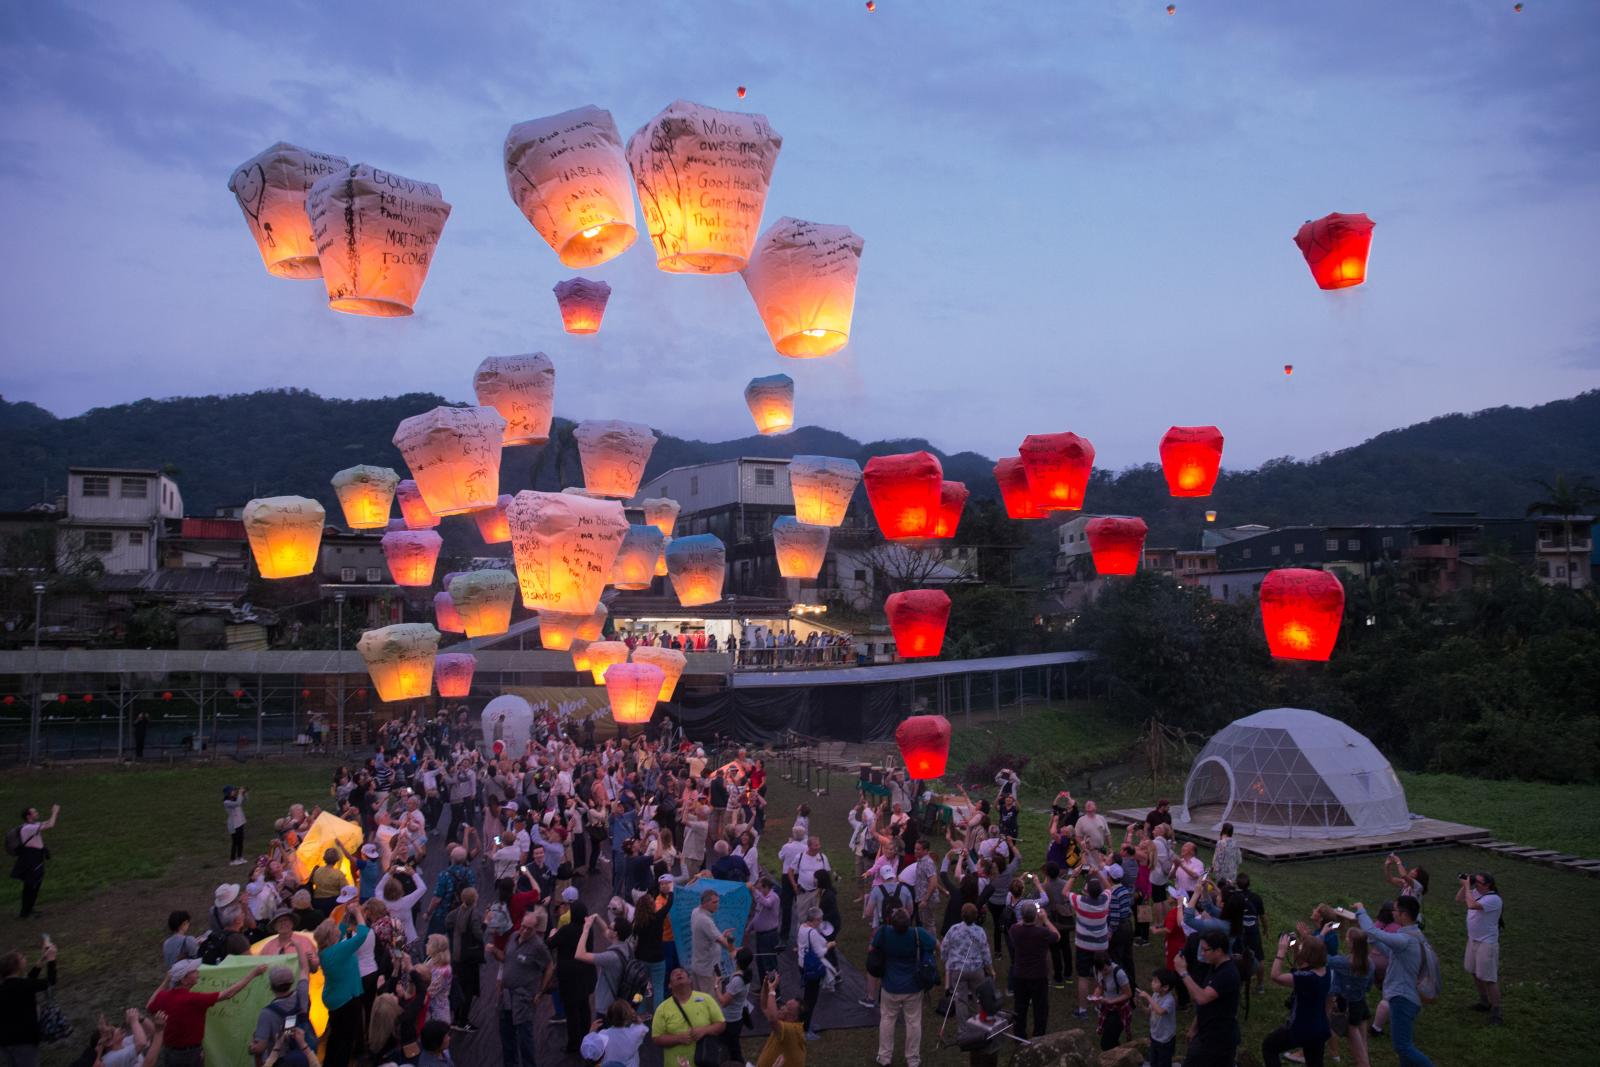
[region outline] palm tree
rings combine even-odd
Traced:
[[[1585,476],[1570,484],[1563,474],[1558,474],[1553,482],[1535,481],[1547,493],[1547,498],[1529,503],[1526,512],[1527,516],[1541,515],[1561,518],[1565,542],[1566,574],[1568,588],[1573,587],[1572,544],[1573,519],[1584,513],[1586,507],[1600,502],[1600,490]]]

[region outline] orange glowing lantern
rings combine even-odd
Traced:
[[[713,534],[698,534],[674,539],[666,548],[665,554],[669,576],[680,604],[685,607],[698,606],[716,602],[721,598],[726,568],[726,553],[724,543]]]
[[[1004,457],[995,464],[994,472],[1008,517],[1015,520],[1026,520],[1043,518],[1047,514],[1034,503],[1021,457]]]
[[[450,579],[447,590],[462,622],[464,635],[469,638],[498,635],[507,632],[518,587],[517,577],[508,570],[469,570]]]
[[[357,644],[357,650],[364,659],[380,700],[386,702],[428,696],[432,690],[434,665],[440,634],[429,624],[397,624],[364,632]]]
[[[588,642],[599,640],[602,635],[609,612],[605,604],[598,604],[594,610],[586,615],[580,616],[576,625],[576,638]]]
[[[613,720],[620,725],[641,724],[649,722],[665,685],[665,672],[659,667],[649,663],[613,663],[604,673],[603,681],[606,687]]]
[[[297,495],[252,499],[242,510],[241,516],[252,552],[261,577],[268,579],[292,578],[310,574],[315,568],[325,521],[325,510],[315,501]]]
[[[384,529],[387,525],[396,490],[400,480],[397,473],[390,468],[365,465],[357,465],[338,472],[331,479],[348,527],[353,530]]]
[[[498,497],[496,507],[474,512],[473,517],[481,536],[485,544],[509,543],[511,537],[509,522],[505,510],[512,500],[512,496],[503,494]]]
[[[1293,364],[1285,364],[1283,369],[1286,376],[1292,375],[1294,369]]]
[[[1218,514],[1215,510],[1207,510],[1205,513],[1205,520],[1209,523],[1215,522]]]
[[[620,641],[603,640],[588,642],[587,649],[590,671],[596,685],[604,684],[606,670],[614,665],[628,662],[629,650],[626,644]]]
[[[791,516],[781,516],[774,520],[772,534],[780,577],[787,579],[816,579],[825,560],[831,527],[801,523]]]
[[[479,404],[492,408],[506,421],[502,442],[506,446],[544,443],[548,440],[554,407],[555,373],[553,362],[542,351],[528,354],[502,357],[488,357],[481,362],[474,375],[474,388]]]
[[[639,484],[656,441],[655,434],[645,425],[614,420],[584,420],[574,429],[574,437],[577,443],[587,492],[598,496],[630,498],[638,492]]]
[[[687,666],[687,658],[683,652],[667,647],[640,645],[633,650],[632,659],[634,663],[654,665],[660,669],[664,676],[658,699],[663,702],[670,701]]]
[[[1293,239],[1302,252],[1318,286],[1325,290],[1339,289],[1362,284],[1366,279],[1368,259],[1374,223],[1365,213],[1332,213],[1318,220],[1305,222]]]
[[[828,356],[845,346],[849,339],[863,239],[847,226],[820,224],[783,216],[763,233],[742,275],[775,350],[795,359]]]
[[[943,480],[941,467],[937,458],[924,450],[913,453],[878,456],[870,458],[862,474],[868,498],[881,533],[890,541],[925,538],[931,535],[939,512]]]
[[[435,594],[433,600],[435,619],[435,627],[442,633],[464,633],[464,626],[459,613],[456,609],[448,591],[442,591]]]
[[[611,291],[608,283],[577,277],[559,282],[553,287],[565,332],[585,335],[599,332]]]
[[[664,551],[665,538],[659,529],[650,525],[631,525],[618,552],[613,566],[612,585],[619,590],[641,590],[649,588],[655,575],[656,566]]]
[[[1223,434],[1214,426],[1172,426],[1159,443],[1159,452],[1170,495],[1174,497],[1204,497],[1210,495],[1218,476],[1224,441]]]
[[[1147,524],[1139,517],[1108,516],[1092,518],[1087,524],[1085,531],[1097,573],[1101,575],[1130,575],[1136,573],[1140,561],[1147,532]]]
[[[895,739],[910,778],[917,781],[925,781],[942,777],[946,770],[952,731],[951,725],[945,717],[935,715],[911,716],[901,722],[895,731]]]
[[[445,516],[496,507],[498,499],[499,471],[506,420],[491,407],[437,407],[426,413],[401,420],[393,439],[413,474],[425,502],[435,515]]]
[[[464,698],[469,696],[477,659],[470,653],[440,653],[435,659],[435,681],[439,696],[449,698]]]
[[[380,542],[392,578],[396,585],[411,587],[424,587],[432,584],[436,564],[442,545],[442,537],[432,530],[402,530],[386,532]]]
[[[615,501],[525,490],[516,495],[507,510],[512,532],[513,552],[524,608],[586,614],[595,610],[629,526],[621,505]]]
[[[577,640],[573,640],[569,647],[574,671],[581,675],[590,672],[590,661],[587,649],[589,642]]]
[[[415,481],[408,479],[400,482],[397,487],[396,496],[402,513],[404,527],[414,530],[430,529],[438,526],[442,520],[428,508]]]
[[[792,429],[794,422],[794,381],[786,375],[777,374],[768,376],[753,378],[747,385],[744,392],[745,399],[759,432],[764,435],[781,434]]]
[[[427,275],[434,251],[451,210],[437,186],[380,170],[362,163],[318,179],[304,198],[332,310],[379,317],[410,316]]]
[[[680,511],[680,504],[675,500],[667,498],[647,498],[642,503],[646,523],[660,529],[665,538],[672,537],[676,519]]]
[[[229,179],[228,187],[235,195],[270,275],[293,279],[315,279],[323,275],[306,206],[306,193],[323,176],[345,171],[350,165],[346,158],[311,151],[280,141],[239,166]]]
[[[1282,659],[1324,661],[1329,659],[1336,643],[1344,608],[1344,588],[1338,577],[1329,572],[1302,568],[1283,568],[1269,572],[1261,584],[1259,594],[1263,623],[1271,655]]]
[[[1031,495],[1037,507],[1045,511],[1081,510],[1088,481],[1092,471],[1095,450],[1089,441],[1073,433],[1027,435],[1019,451]]]
[[[539,611],[538,618],[541,647],[547,650],[567,650],[573,648],[577,625],[579,621],[587,617],[583,615],[549,611]]]
[[[679,99],[659,113],[630,137],[626,151],[660,271],[679,273],[730,273],[744,269],[754,247],[770,180],[782,141],[761,115],[718,110]]]
[[[952,604],[947,594],[940,590],[919,589],[890,594],[885,603],[885,610],[900,658],[913,658],[937,656],[941,651]]]
[[[862,479],[862,469],[853,460],[813,455],[796,455],[790,460],[789,477],[798,521],[810,525],[837,527],[843,523],[855,489]]]
[[[509,130],[503,149],[508,191],[519,209],[568,267],[579,268],[602,264],[630,248],[637,235],[630,177],[619,131],[610,112],[592,105],[517,124]]]
[[[940,503],[931,536],[937,539],[952,539],[960,522],[965,503],[970,494],[964,483],[946,480],[941,483]]]
[[[875,0],[866,0],[865,8],[870,13],[876,11],[876,4]]]

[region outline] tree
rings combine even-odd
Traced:
[[[1574,586],[1574,574],[1572,550],[1573,519],[1584,513],[1584,509],[1600,502],[1600,490],[1586,477],[1579,478],[1575,483],[1569,483],[1564,474],[1557,474],[1553,483],[1540,480],[1535,482],[1547,493],[1546,499],[1534,501],[1527,506],[1527,516],[1542,515],[1561,518],[1565,545],[1566,575],[1568,589]]]
[[[942,584],[971,579],[971,561],[957,558],[947,559],[940,547],[915,546],[899,542],[877,541],[863,548],[850,550],[873,574],[875,592],[880,595],[921,587],[937,576]]]

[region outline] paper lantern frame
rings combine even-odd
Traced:
[[[1143,549],[1147,534],[1147,525],[1141,517],[1102,516],[1091,519],[1086,525],[1085,532],[1097,574],[1104,576],[1124,576],[1136,573],[1142,559]]]
[[[386,702],[430,696],[433,686],[433,673],[440,634],[432,625],[403,623],[366,631],[357,643],[357,650],[362,656],[380,700]]]
[[[448,583],[448,592],[462,623],[464,633],[468,639],[502,634],[507,631],[518,590],[518,578],[510,571],[485,569],[469,571],[455,576]]]
[[[782,373],[751,379],[744,391],[745,400],[759,433],[766,435],[784,434],[794,428],[794,399],[795,391],[793,379]]]
[[[944,480],[941,484],[940,501],[931,536],[936,539],[952,539],[957,531],[969,493],[965,484],[957,481]]]
[[[524,608],[588,615],[597,606],[629,526],[621,505],[615,501],[523,490],[517,494],[506,510],[512,531],[513,554]]]
[[[831,531],[830,527],[801,523],[791,516],[780,516],[773,522],[772,537],[780,577],[784,579],[816,580],[825,561]]]
[[[1031,520],[1043,518],[1048,514],[1036,505],[1030,491],[1025,470],[1020,456],[1002,458],[995,464],[994,473],[1008,518],[1015,520]]]
[[[665,548],[666,538],[657,527],[649,525],[631,525],[614,560],[611,584],[618,590],[634,591],[648,589],[652,585],[657,567]]]
[[[474,392],[479,404],[493,409],[506,421],[501,443],[505,446],[543,444],[548,441],[553,418],[556,377],[553,361],[542,351],[511,356],[487,357],[477,367],[474,374]]]
[[[516,124],[507,133],[503,154],[508,190],[513,201],[567,267],[580,268],[600,265],[627,250],[637,238],[632,182],[619,131],[610,111],[590,105]]]
[[[511,539],[511,532],[506,510],[512,499],[509,494],[503,494],[498,497],[495,507],[473,512],[472,516],[478,529],[481,538],[485,544],[493,544],[508,543]]]
[[[1341,213],[1335,212],[1316,220],[1308,220],[1300,228],[1294,238],[1319,288],[1326,290],[1342,289],[1363,284],[1366,280],[1374,222],[1364,213]]]
[[[565,333],[576,335],[591,335],[599,332],[602,326],[605,312],[612,290],[606,282],[577,277],[558,282],[553,288]]]
[[[627,499],[635,496],[656,441],[654,433],[646,425],[616,420],[584,420],[573,431],[584,476],[584,487],[591,495]]]
[[[668,498],[647,498],[642,503],[646,523],[660,529],[665,538],[672,538],[676,520],[682,508],[678,501]]]
[[[306,210],[306,196],[312,186],[324,176],[345,172],[351,164],[343,157],[313,151],[279,141],[241,164],[230,177],[227,188],[234,193],[268,273],[276,277],[291,279],[318,279],[323,274],[311,221]]]
[[[1173,426],[1162,437],[1158,449],[1170,496],[1177,498],[1196,498],[1210,496],[1219,473],[1224,441],[1222,433],[1214,426]]]
[[[640,645],[633,650],[632,657],[633,662],[654,665],[663,671],[663,679],[658,699],[662,702],[668,702],[672,699],[677,685],[686,670],[687,658],[684,653],[676,649],[647,645]]]
[[[612,640],[588,641],[586,650],[589,660],[589,667],[595,685],[605,685],[605,672],[611,667],[628,661],[630,651],[624,642]]]
[[[945,717],[936,715],[910,716],[896,727],[895,739],[908,775],[913,781],[927,781],[942,777],[946,771],[952,731],[951,725]]]
[[[340,504],[346,525],[353,530],[386,529],[401,478],[392,468],[367,465],[357,465],[335,473],[330,480]]]
[[[1092,473],[1095,451],[1092,443],[1076,434],[1064,433],[1028,435],[1021,444],[1019,452],[1031,496],[1036,507],[1046,511],[1077,511],[1083,508],[1087,485]]]
[[[642,662],[632,663],[623,662],[607,666],[602,681],[606,688],[613,719],[619,726],[649,723],[665,685],[665,672],[656,665]]]
[[[697,534],[673,539],[666,547],[665,555],[669,577],[680,605],[684,607],[700,606],[717,602],[721,599],[726,573],[726,550],[723,542],[713,534]]]
[[[432,512],[414,480],[406,479],[397,484],[396,499],[399,505],[405,528],[416,530],[436,528],[442,522],[439,516]]]
[[[401,530],[385,532],[381,540],[381,545],[391,577],[395,584],[404,587],[426,587],[432,584],[437,561],[442,547],[442,537],[432,530]]]
[[[443,698],[465,698],[469,696],[476,665],[476,657],[470,653],[441,653],[436,656],[434,669],[435,683],[439,696]]]

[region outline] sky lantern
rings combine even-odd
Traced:
[[[411,529],[430,529],[438,526],[442,520],[429,509],[414,479],[406,479],[399,483],[396,490],[396,497],[400,507],[405,527]]]
[[[952,732],[951,725],[945,717],[936,715],[911,716],[901,722],[895,731],[895,739],[910,778],[917,781],[925,781],[942,777],[946,769]]]
[[[1327,661],[1334,649],[1344,610],[1344,588],[1337,576],[1327,571],[1299,568],[1282,568],[1268,572],[1261,584],[1259,598],[1264,628],[1271,656],[1281,659]]]
[[[402,454],[430,511],[441,517],[497,506],[502,440],[507,421],[491,407],[441,407],[401,421],[392,440]]]
[[[965,503],[970,495],[964,483],[946,480],[941,482],[940,502],[931,536],[937,539],[952,539],[960,522]]]
[[[459,613],[456,609],[448,591],[437,592],[433,599],[435,626],[442,633],[464,633],[464,626]]]
[[[790,483],[796,510],[796,518],[799,522],[817,526],[836,527],[842,524],[855,489],[862,479],[861,467],[853,460],[825,456],[797,455],[791,458],[789,469]]]
[[[721,599],[726,569],[726,553],[724,543],[713,534],[698,534],[672,539],[665,552],[669,576],[680,604],[685,607],[698,606],[713,603]]]
[[[596,281],[581,277],[559,281],[553,289],[566,333],[584,335],[598,333],[601,327],[605,310],[612,291],[610,285],[603,281]]]
[[[452,578],[448,584],[448,592],[462,622],[465,636],[471,638],[499,635],[507,631],[518,587],[517,579],[512,572],[498,569],[484,569],[465,572]]]
[[[449,698],[464,698],[469,696],[476,665],[476,657],[470,653],[441,653],[436,656],[434,669],[435,681],[439,696]]]
[[[451,209],[436,185],[399,176],[362,163],[319,178],[306,195],[305,208],[310,220],[331,309],[370,317],[410,316],[431,264],[432,256]]]
[[[601,639],[609,611],[606,605],[602,603],[597,605],[593,611],[585,615],[580,615],[576,624],[576,638],[585,641],[595,641]]]
[[[1095,567],[1099,575],[1130,575],[1136,573],[1140,562],[1148,526],[1140,517],[1105,516],[1091,519],[1087,524],[1085,531]]]
[[[612,640],[591,641],[587,645],[587,652],[589,660],[589,668],[596,686],[604,684],[606,670],[614,665],[626,663],[629,655],[629,650],[625,642]]]
[[[1293,364],[1285,364],[1283,370],[1286,377],[1292,375],[1294,368]]]
[[[828,356],[847,345],[852,322],[856,285],[864,240],[847,226],[814,223],[785,216],[771,225],[761,236],[742,275],[775,350],[795,359]]]
[[[1047,514],[1034,503],[1020,456],[1001,458],[994,467],[994,473],[1008,517],[1014,520],[1026,520],[1043,518]]]
[[[412,623],[394,625],[366,631],[357,642],[357,650],[364,659],[380,700],[387,702],[428,696],[432,691],[434,666],[440,634],[432,625]]]
[[[512,126],[504,142],[504,162],[509,193],[514,203],[568,267],[581,268],[602,264],[625,251],[637,238],[631,181],[619,131],[609,111],[590,105],[553,115],[526,121]]]
[[[1209,523],[1215,522],[1217,517],[1217,512],[1214,510],[1207,510],[1205,513],[1205,520]]]
[[[714,274],[743,270],[755,244],[772,172],[783,141],[762,115],[720,110],[678,99],[634,133],[625,147],[649,235],[656,252],[658,269],[666,272]]]
[[[538,618],[541,647],[547,650],[567,650],[573,648],[578,622],[588,617],[586,615],[551,611],[539,611]]]
[[[666,548],[671,542],[671,538],[665,538],[663,544],[662,552],[657,559],[654,573],[656,577],[667,577],[668,573],[666,557]]]
[[[385,532],[381,544],[392,579],[397,585],[409,587],[424,587],[432,585],[436,563],[442,546],[442,537],[432,530],[402,530]]]
[[[652,665],[661,669],[664,675],[658,698],[662,702],[670,701],[674,695],[675,689],[686,668],[687,659],[684,653],[674,648],[645,645],[639,645],[633,650],[632,659],[634,663]]]
[[[506,509],[513,498],[509,495],[503,494],[498,497],[496,507],[481,510],[472,513],[481,537],[485,544],[509,543],[511,537],[509,522],[506,516]]]
[[[630,525],[614,562],[611,583],[618,590],[641,590],[649,588],[655,575],[657,562],[661,559],[666,539],[659,529],[650,525]]]
[[[889,540],[926,538],[931,535],[938,515],[943,483],[942,470],[938,459],[926,451],[912,453],[878,456],[870,458],[863,472],[868,499],[881,532]]]
[[[553,363],[542,351],[528,354],[485,358],[479,365],[474,376],[474,389],[479,404],[494,409],[505,421],[502,443],[506,446],[542,444],[548,441],[554,406],[555,374]]]
[[[772,534],[779,573],[782,578],[812,580],[818,577],[826,556],[831,527],[801,523],[792,516],[781,516],[774,520]]]
[[[595,610],[629,526],[620,502],[579,496],[523,490],[516,495],[507,510],[512,532],[513,555],[524,607],[534,610],[589,614]]]
[[[635,495],[656,440],[655,436],[647,425],[613,420],[586,420],[579,423],[574,432],[579,451],[586,489],[594,495],[627,499]]]
[[[1345,288],[1362,284],[1366,280],[1367,264],[1374,223],[1365,213],[1348,214],[1335,212],[1315,221],[1307,220],[1293,239],[1301,251],[1319,287],[1326,290]]]
[[[606,689],[613,719],[619,725],[643,724],[649,722],[665,685],[665,673],[662,668],[651,663],[638,662],[611,664],[605,672],[603,679]]]
[[[646,523],[657,527],[669,539],[672,535],[681,506],[677,501],[669,498],[646,498],[642,503]]]
[[[1218,476],[1224,441],[1222,433],[1214,426],[1173,426],[1163,436],[1159,445],[1159,452],[1170,495],[1174,497],[1204,497],[1210,495]]]
[[[936,657],[941,651],[952,604],[947,594],[941,590],[919,589],[893,593],[886,599],[885,610],[891,630],[895,638],[898,657],[903,658]]]
[[[337,472],[331,479],[348,527],[353,530],[383,529],[387,526],[396,490],[400,481],[398,474],[390,468],[365,465],[358,465]]]
[[[865,6],[867,11],[870,13],[876,11],[876,4],[875,0],[866,0]]]
[[[317,502],[298,495],[252,499],[242,510],[241,517],[260,576],[267,579],[293,578],[313,573],[318,556],[325,518],[324,508]]]
[[[781,374],[753,378],[747,385],[744,392],[745,399],[759,432],[764,435],[781,434],[792,429],[794,422],[794,382],[789,376]]]
[[[348,170],[349,161],[342,157],[311,151],[280,141],[240,165],[229,178],[228,188],[236,197],[269,274],[289,279],[314,279],[323,276],[306,206],[306,193],[323,176]]]
[[[1027,435],[1019,450],[1030,493],[1036,506],[1045,511],[1082,510],[1085,491],[1092,469],[1095,451],[1090,442],[1074,433],[1064,433]]]
[[[581,675],[590,672],[590,658],[587,650],[589,642],[578,640],[572,640],[569,646],[574,671]]]

